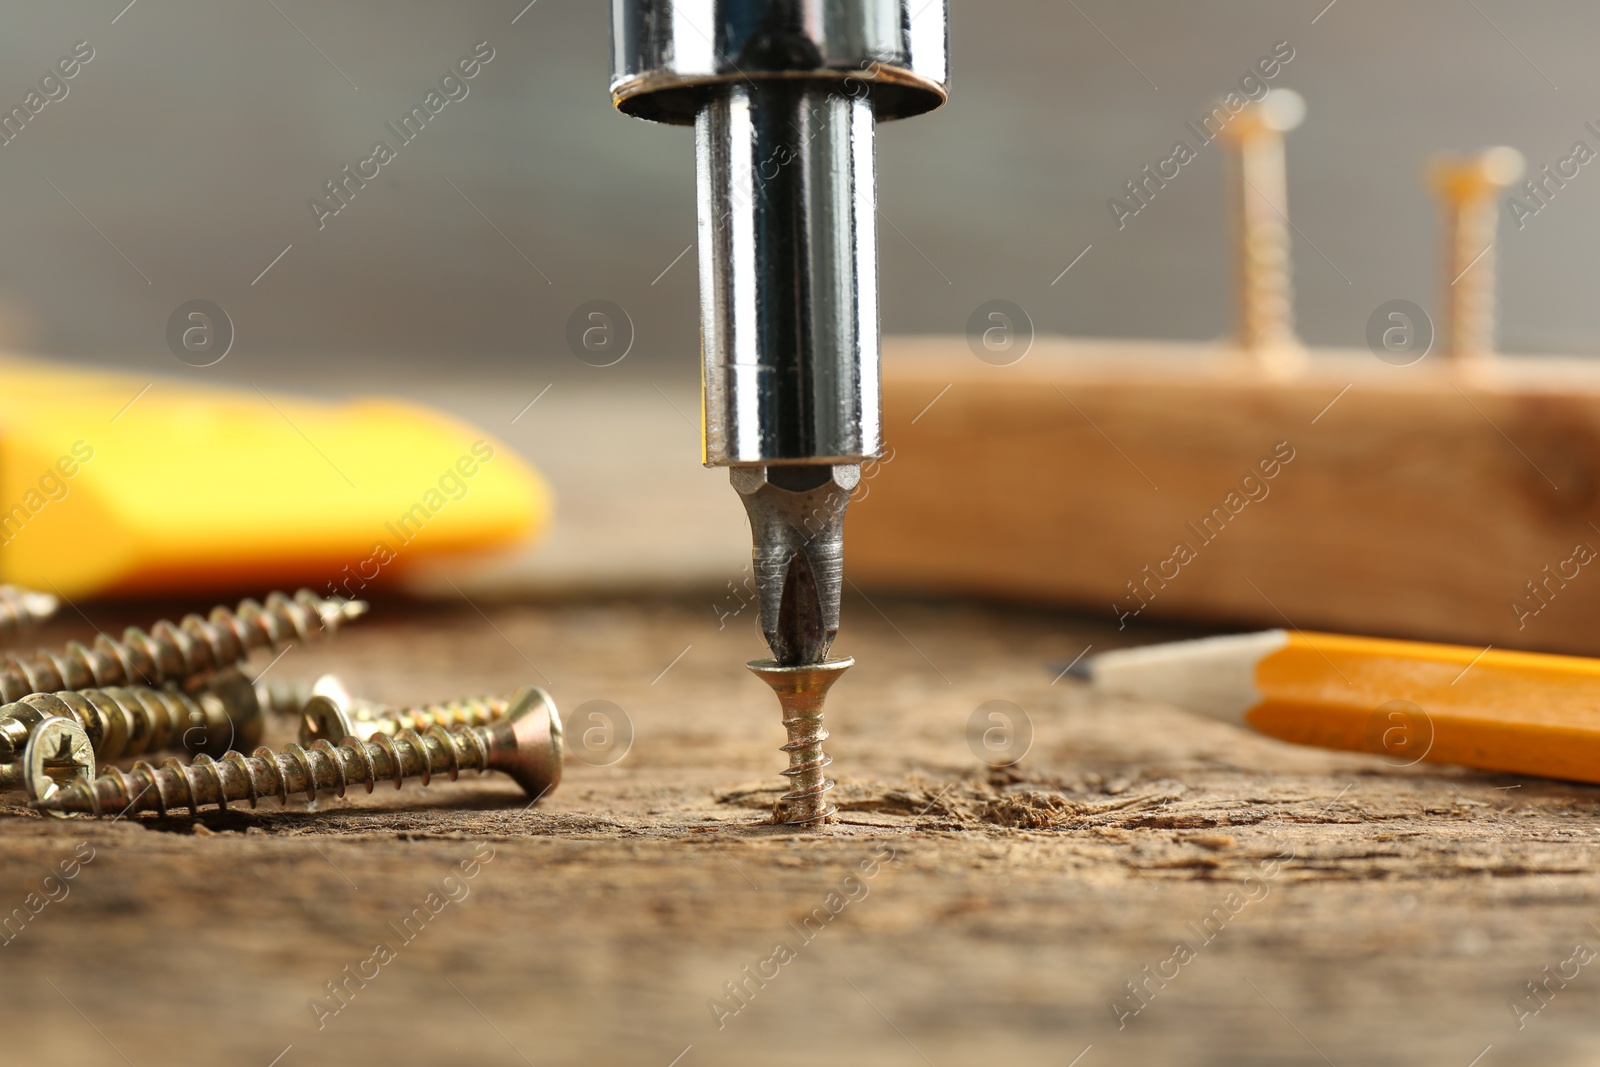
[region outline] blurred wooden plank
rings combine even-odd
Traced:
[[[903,339],[885,345],[885,435],[892,448],[852,512],[848,537],[850,575],[869,587],[970,592],[1086,606],[1128,626],[1156,617],[1299,626],[1584,653],[1600,653],[1600,578],[1589,565],[1600,546],[1600,367],[1578,360],[1505,360],[1486,377],[1453,377],[1431,359],[1407,368],[1384,364],[1366,352],[1318,352],[1305,374],[1285,382],[1263,380],[1199,346],[1041,340],[1013,367],[993,367],[975,359],[961,338]]]

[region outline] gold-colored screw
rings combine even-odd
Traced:
[[[1306,104],[1299,94],[1287,89],[1272,89],[1262,99],[1243,108],[1222,131],[1221,138],[1232,147],[1235,160],[1233,171],[1234,224],[1236,237],[1237,347],[1256,367],[1275,376],[1287,376],[1302,367],[1307,357],[1294,329],[1291,250],[1283,133],[1296,128],[1304,118]]]
[[[13,585],[0,585],[0,644],[11,645],[36,628],[42,622],[54,615],[59,606],[58,597]]]
[[[781,773],[791,780],[791,790],[781,798],[774,812],[774,821],[794,825],[823,825],[836,810],[825,795],[836,785],[825,773],[832,760],[821,749],[829,735],[823,724],[823,704],[830,688],[854,661],[849,657],[812,665],[780,666],[772,659],[752,661],[747,667],[772,688],[780,703],[788,740],[781,750],[789,754],[790,766]]]
[[[0,700],[10,704],[32,694],[132,684],[158,685],[233,666],[255,649],[278,650],[290,643],[309,641],[366,612],[365,602],[322,598],[303,588],[291,599],[278,591],[267,596],[265,606],[253,600],[242,601],[236,610],[218,606],[207,618],[189,614],[178,625],[162,619],[147,632],[131,626],[120,641],[101,634],[91,648],[73,641],[60,654],[45,649],[0,655]]]
[[[492,725],[448,731],[436,725],[423,734],[407,731],[365,742],[348,732],[335,742],[326,736],[308,748],[292,743],[277,753],[263,746],[248,757],[232,751],[219,761],[200,754],[189,766],[170,758],[158,768],[140,760],[128,774],[113,767],[93,780],[64,785],[47,796],[29,801],[32,808],[62,813],[105,814],[155,811],[164,816],[175,807],[197,812],[203,806],[249,801],[253,808],[260,797],[277,795],[285,804],[294,792],[313,800],[319,792],[333,791],[342,796],[350,785],[365,785],[369,793],[378,780],[392,779],[398,789],[406,779],[418,778],[425,787],[435,774],[447,774],[453,781],[462,769],[498,770],[508,774],[532,797],[539,799],[559,784],[563,759],[562,728],[555,705],[543,690],[527,687],[518,691],[507,717]],[[344,714],[333,707],[334,722]],[[328,700],[317,696],[310,704]]]
[[[314,696],[325,695],[332,697],[339,706],[351,711],[364,707],[366,703],[352,698],[339,676],[325,673],[310,685],[298,680],[287,681],[276,679],[270,682],[256,681],[255,685],[258,701],[263,710],[272,714],[300,719],[306,705]]]
[[[1469,157],[1436,157],[1429,163],[1428,182],[1443,208],[1445,232],[1444,281],[1442,292],[1441,353],[1454,364],[1481,365],[1492,357],[1495,345],[1495,258],[1493,250],[1498,216],[1496,198],[1500,190],[1520,179],[1525,167],[1522,155],[1511,147],[1495,147]]]
[[[103,762],[170,749],[219,756],[231,748],[247,748],[259,743],[265,721],[253,688],[237,670],[229,670],[211,678],[208,687],[190,695],[173,687],[114,687],[34,694],[0,708],[0,764],[16,761],[42,722],[53,717],[67,718],[83,727],[96,757]]]
[[[77,722],[59,717],[50,717],[43,720],[28,741],[19,760],[0,765],[0,788],[11,789],[25,788],[31,802],[48,802],[64,783],[89,783],[94,779],[96,763],[89,737]]]
[[[331,676],[325,676],[316,683],[322,699],[312,698],[303,707],[299,738],[301,745],[311,745],[324,737],[336,743],[346,733],[365,741],[380,733],[395,736],[407,730],[423,733],[436,726],[452,729],[462,727],[488,725],[507,717],[515,697],[487,695],[400,709],[355,702],[332,691]]]

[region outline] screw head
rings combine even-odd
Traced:
[[[1441,155],[1430,158],[1427,174],[1436,191],[1451,200],[1463,200],[1494,194],[1497,190],[1521,180],[1526,168],[1525,158],[1516,149],[1500,145],[1466,157]]]
[[[843,657],[820,663],[782,666],[770,658],[751,661],[746,666],[773,689],[785,710],[813,704],[819,706],[831,687],[847,669],[854,665],[853,657]]]
[[[335,746],[356,732],[350,715],[334,698],[324,693],[317,693],[304,704],[300,734],[300,744],[308,746],[318,740],[325,739]]]
[[[191,726],[182,737],[183,747],[192,755],[201,753],[217,758],[229,750],[249,751],[260,744],[265,730],[265,713],[256,684],[241,671],[232,669],[215,674],[195,697],[203,706],[207,706],[209,722]]]
[[[45,801],[60,789],[64,782],[81,781],[92,782],[97,772],[92,743],[83,727],[75,721],[60,717],[50,717],[41,721],[35,728],[24,750],[23,756],[25,788],[30,801]],[[52,816],[67,817],[65,813],[51,811]]]
[[[1300,93],[1282,87],[1271,89],[1258,105],[1261,123],[1268,129],[1279,132],[1285,132],[1295,129],[1303,122],[1306,112],[1306,103]]]
[[[514,755],[507,762],[495,762],[495,768],[513,777],[529,796],[537,800],[556,788],[561,778],[564,762],[564,743],[562,723],[557,708],[549,694],[540,687],[529,685],[519,688],[513,696],[505,718],[489,727],[498,738],[514,744]]]
[[[374,706],[351,695],[341,679],[332,674],[324,674],[315,681],[305,703],[301,707],[301,724],[298,742],[307,747],[324,736],[336,745],[341,738],[353,732],[364,741],[370,736],[371,729],[356,730],[353,723],[373,718]],[[321,704],[316,714],[312,714],[312,704],[321,698],[344,713],[342,732],[338,721]]]
[[[325,696],[333,700],[336,705],[348,711],[356,706],[356,701],[340,678],[333,674],[324,674],[316,679],[311,690],[312,696]]]

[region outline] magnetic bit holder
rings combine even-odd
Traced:
[[[617,0],[613,8],[613,102],[620,111],[637,118],[696,127],[701,269],[704,461],[708,466],[859,462],[881,451],[879,324],[876,260],[875,123],[929,112],[946,102],[948,71],[948,0],[859,0],[828,4],[767,0]]]
[[[763,634],[779,663],[817,663],[826,658],[838,616],[843,507],[860,476],[854,466],[882,452],[875,125],[940,108],[948,96],[948,0],[850,0],[826,3],[792,0],[616,0],[613,6],[613,102],[625,115],[695,128],[700,270],[703,463],[730,467],[752,524],[755,576]]]
[[[821,748],[829,735],[823,724],[823,705],[830,688],[855,661],[846,657],[817,664],[781,666],[771,659],[754,660],[746,666],[772,689],[779,701],[788,738],[782,749],[790,757],[790,766],[782,773],[791,780],[791,790],[780,799],[774,813],[774,822],[797,826],[822,825],[836,810],[825,795],[836,785],[825,773],[832,760]]]

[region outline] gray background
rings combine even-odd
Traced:
[[[695,375],[697,282],[693,254],[651,283],[694,238],[691,135],[617,116],[608,105],[608,5],[600,0],[538,0],[513,23],[527,0],[467,2],[276,0],[101,0],[5,4],[0,10],[0,101],[9,109],[80,38],[98,55],[0,156],[0,343],[151,371],[319,384],[355,378],[373,388],[404,377],[639,376],[685,383]],[[1326,3],[955,0],[953,16],[954,97],[941,113],[884,127],[880,140],[884,327],[889,332],[958,332],[977,303],[1000,296],[1024,305],[1044,332],[1212,340],[1229,328],[1228,246],[1222,160],[1211,146],[1119,233],[1105,202],[1280,39],[1297,52],[1277,81],[1308,97],[1309,118],[1289,143],[1301,332],[1314,344],[1360,345],[1368,313],[1392,297],[1435,305],[1438,220],[1419,179],[1427,153],[1512,143],[1536,166],[1557,161],[1600,115],[1600,7],[1575,3],[1337,1],[1312,24]],[[1596,162],[1521,232],[1501,228],[1505,350],[1588,353],[1600,349],[1600,312],[1588,278],[1600,235],[1600,162]],[[462,102],[453,103],[320,233],[305,202],[482,39],[498,52]],[[209,372],[186,369],[165,350],[165,321],[177,304],[202,296],[224,306],[240,336],[231,357]],[[625,365],[603,371],[578,364],[562,340],[568,313],[589,298],[613,299],[633,316],[639,341]],[[1050,282],[1087,244],[1094,248],[1054,287]],[[289,244],[293,247],[255,286],[250,282]]]

